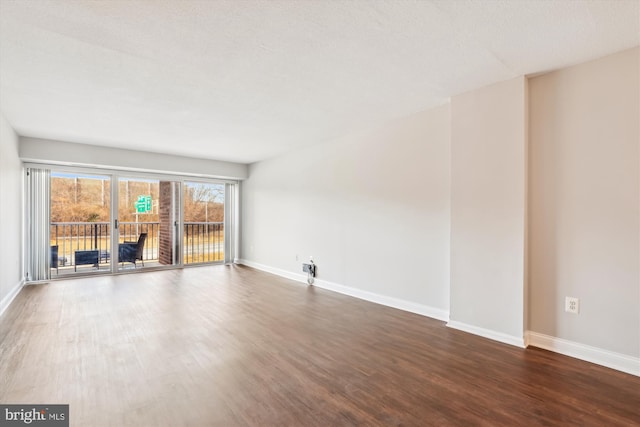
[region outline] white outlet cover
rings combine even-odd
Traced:
[[[565,312],[571,313],[574,314],[578,314],[579,312],[579,299],[574,297],[566,297],[565,300]]]

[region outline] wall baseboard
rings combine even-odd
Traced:
[[[2,315],[6,309],[7,309],[23,287],[25,283],[24,279],[20,280],[15,287],[0,301],[0,315]]]
[[[446,326],[449,327],[493,340],[522,348],[526,348],[526,345],[524,337],[513,336],[492,330],[479,327],[456,321],[449,321]]]
[[[640,358],[635,357],[613,352],[595,347],[527,330],[526,334],[529,345],[558,353],[617,370],[637,376],[640,376]]]
[[[445,310],[396,298],[375,293],[347,286],[316,278],[314,282],[314,286],[367,301],[394,308],[447,322],[449,318],[449,312]],[[295,273],[261,264],[244,259],[240,259],[239,263],[253,268],[280,276],[298,282],[306,284],[307,278],[306,274]]]
[[[530,345],[600,365],[634,375],[640,376],[640,358],[633,357],[546,335],[530,331],[526,332],[523,337],[513,336],[499,332],[455,321],[450,321],[448,311],[431,307],[338,284],[316,278],[314,286],[354,297],[371,302],[418,314],[447,322],[446,326],[493,340],[522,348],[525,348]],[[272,267],[244,259],[239,259],[238,263],[301,283],[306,284],[306,275]]]
[[[238,259],[238,264],[240,264],[273,274],[298,282],[304,282],[306,285],[306,275],[295,273],[290,272],[286,270],[276,268],[244,259]]]

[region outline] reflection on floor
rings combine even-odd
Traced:
[[[57,269],[51,269],[51,277],[52,279],[72,276],[77,275],[100,274],[111,273],[111,267],[110,263],[100,263],[97,267],[94,265],[81,265],[75,266],[71,265],[61,266]],[[132,263],[122,263],[118,264],[118,270],[120,271],[137,270],[162,266],[158,260],[145,260],[144,265],[138,261],[135,265]]]

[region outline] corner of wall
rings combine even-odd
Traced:
[[[5,251],[0,259],[0,307],[4,310],[13,299],[19,290],[23,281],[23,273],[24,269],[23,252],[24,215],[23,208],[24,194],[22,190],[24,185],[23,174],[24,169],[18,154],[18,136],[0,111],[0,193],[4,199],[0,207],[0,231],[5,247],[11,247],[12,251]]]
[[[527,346],[535,347],[551,351],[610,368],[634,375],[640,376],[640,358],[630,356],[575,342],[527,330],[526,337]]]
[[[458,330],[476,335],[496,341],[522,348],[526,348],[527,342],[525,335],[521,336],[516,336],[507,334],[493,330],[487,329],[457,321],[451,321],[450,319],[446,326]]]
[[[527,81],[523,75],[522,76],[456,96],[452,100],[451,121],[451,282],[450,326],[490,338],[520,346],[524,346],[526,241],[526,91]]]
[[[11,289],[5,297],[0,300],[0,317],[5,312],[24,286],[25,282],[24,277]]]

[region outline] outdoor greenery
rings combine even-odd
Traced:
[[[108,177],[63,176],[51,176],[51,222],[109,222],[111,198],[111,184]],[[224,186],[220,184],[209,184],[185,183],[184,196],[184,222],[224,222]],[[136,215],[135,204],[140,196],[151,196],[153,203],[151,213],[138,214],[137,222],[158,222],[159,181],[146,180],[120,180],[119,185],[119,221],[124,222],[136,222]]]
[[[97,179],[62,177],[51,176],[51,222],[108,222],[110,213],[110,181],[101,179]]]
[[[57,247],[58,253],[63,265],[72,265],[76,250],[98,250],[105,254],[110,252],[110,230],[111,182],[109,177],[62,174],[53,173],[51,180],[51,231],[50,244]],[[183,191],[184,219],[183,253],[185,264],[224,260],[224,225],[224,184],[217,184],[185,182]],[[148,260],[157,259],[159,252],[160,234],[159,201],[160,182],[156,180],[133,179],[129,180],[121,179],[118,183],[118,219],[120,223],[119,234],[120,241],[136,241],[141,232],[148,233],[143,256]],[[151,208],[149,212],[141,213],[136,211],[136,203],[141,198],[151,197]],[[108,263],[106,258],[100,262]]]

